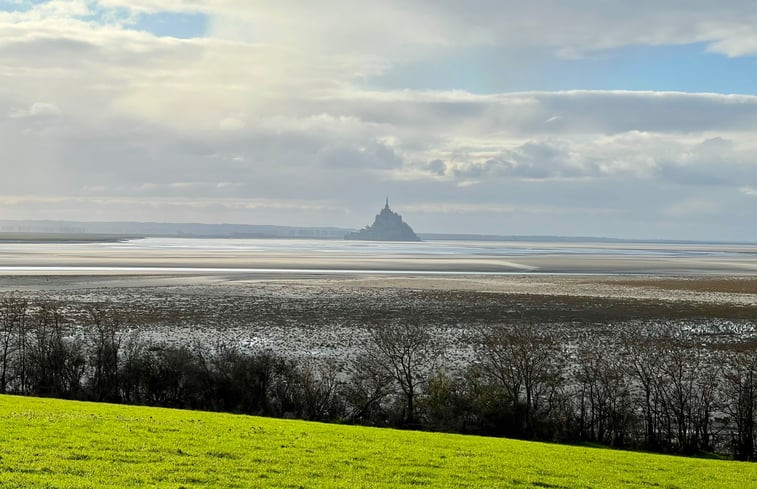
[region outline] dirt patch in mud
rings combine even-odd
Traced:
[[[720,278],[703,278],[705,277],[693,278],[687,277],[685,278],[670,278],[623,280],[616,280],[611,283],[618,285],[623,285],[633,287],[652,287],[664,290],[677,291],[688,291],[721,293],[738,294],[757,294],[757,278],[736,277]]]

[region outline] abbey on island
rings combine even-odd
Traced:
[[[402,220],[401,216],[390,209],[388,197],[387,197],[385,206],[375,218],[374,223],[358,231],[352,232],[344,237],[348,240],[392,241],[421,241],[410,226]]]

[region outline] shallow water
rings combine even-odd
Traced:
[[[225,274],[248,273],[283,274],[302,273],[325,274],[502,274],[525,273],[592,274],[754,274],[757,270],[757,245],[743,244],[664,243],[644,242],[605,243],[601,242],[449,241],[429,241],[418,243],[400,243],[323,240],[150,238],[113,243],[0,243],[0,274],[61,274],[74,273],[149,274],[156,273]]]
[[[359,255],[454,255],[459,257],[470,256],[505,256],[599,254],[607,254],[627,256],[647,256],[686,257],[706,256],[737,257],[747,254],[757,256],[757,245],[727,244],[629,242],[625,243],[577,242],[478,241],[375,242],[369,241],[259,239],[203,239],[181,238],[147,238],[119,243],[78,244],[73,246],[89,247],[93,246],[105,250],[193,250],[209,252],[231,251],[236,252],[327,254],[341,253]]]

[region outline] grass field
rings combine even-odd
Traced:
[[[687,458],[476,437],[376,429],[210,413],[4,396],[0,396],[0,488],[53,488],[200,488],[302,487],[397,488],[406,487],[485,488],[489,487],[582,488],[646,487],[667,488],[757,488],[757,464]]]

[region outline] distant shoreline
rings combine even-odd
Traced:
[[[114,243],[153,238],[178,239],[241,240],[280,240],[303,241],[311,240],[328,241],[343,241],[345,238],[304,236],[250,235],[243,234],[239,235],[169,234],[119,235],[79,233],[44,233],[0,232],[0,243],[17,243],[21,244],[48,243],[74,244],[79,243]],[[446,234],[436,234],[418,233],[422,241],[443,241],[511,243],[523,243],[588,244],[593,243],[615,245],[647,244],[652,245],[735,245],[754,246],[757,242],[745,241],[714,241],[692,240],[645,239],[592,237],[549,236],[525,236]],[[410,241],[376,240],[377,243],[414,243]]]
[[[139,239],[145,239],[141,236],[105,235],[96,234],[38,233],[8,232],[6,233],[0,233],[0,243],[15,243],[22,244],[45,243],[113,243],[124,242]]]
[[[145,238],[236,239],[280,239],[341,241],[349,234],[359,229],[353,228],[269,225],[220,223],[216,224],[186,222],[182,223],[115,221],[65,221],[43,220],[0,220],[0,242],[7,241],[81,242],[114,241]],[[701,244],[719,244],[756,245],[757,241],[745,239],[677,239],[661,237],[646,237],[560,236],[547,234],[515,235],[481,233],[430,232],[416,231],[417,236],[424,241],[554,242],[558,243],[589,242],[600,243]],[[31,236],[27,238],[16,238],[25,235]]]

